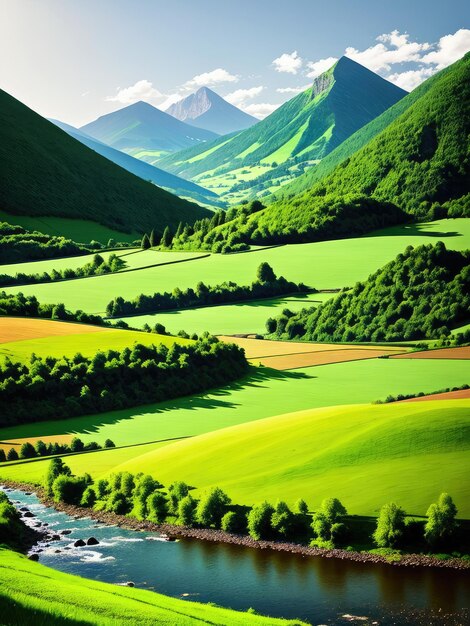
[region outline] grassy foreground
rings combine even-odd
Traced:
[[[396,501],[410,514],[423,515],[439,493],[445,491],[451,493],[462,517],[470,518],[470,491],[467,478],[470,472],[470,400],[437,401],[332,407],[276,416],[208,433],[165,446],[132,459],[116,469],[133,472],[146,471],[166,484],[182,479],[200,489],[219,486],[238,503],[251,505],[259,501],[283,499],[292,505],[301,496],[314,510],[324,497],[338,497],[352,514],[373,515],[388,500]]]
[[[0,548],[0,603],[2,607],[1,621],[2,625],[42,626],[79,625],[115,626],[125,624],[140,626],[153,626],[157,624],[165,626],[204,624],[231,626],[250,624],[262,626],[300,625],[304,622],[270,618],[173,598],[149,591],[122,587],[90,580],[60,572],[29,560],[20,554]]]

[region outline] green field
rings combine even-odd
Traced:
[[[411,514],[424,515],[429,505],[443,491],[451,493],[456,502],[462,517],[470,517],[470,486],[467,479],[470,472],[470,400],[438,401],[333,407],[287,414],[236,426],[177,442],[128,461],[117,469],[134,472],[147,471],[166,484],[182,479],[200,490],[219,485],[238,503],[251,505],[259,501],[284,499],[292,505],[301,496],[314,510],[324,497],[339,497],[352,514],[374,515],[386,501],[395,500]]]
[[[286,413],[336,405],[369,403],[393,394],[429,393],[445,387],[461,386],[469,380],[470,362],[454,360],[372,359],[368,360],[314,367],[284,372],[261,368],[254,369],[252,375],[243,381],[204,395],[197,395],[152,405],[82,417],[58,422],[53,421],[22,425],[0,429],[0,439],[4,441],[53,435],[76,434],[86,442],[94,440],[102,444],[108,436],[118,447],[153,442],[155,447],[171,444],[171,440],[199,435],[220,429]],[[79,473],[86,471],[96,476],[112,471],[119,463],[140,455],[143,450],[137,446],[110,453],[108,450],[68,457],[68,461],[74,472]],[[42,480],[48,461],[40,460],[13,465],[7,464],[0,466],[0,478],[38,482]]]
[[[93,356],[97,351],[110,350],[121,350],[127,347],[132,347],[136,342],[145,345],[154,345],[162,343],[170,347],[175,342],[182,343],[189,343],[183,338],[141,332],[111,329],[102,329],[104,331],[71,335],[53,336],[12,342],[0,343],[0,357],[9,357],[12,361],[27,362],[32,353],[44,357],[49,356],[58,357],[65,356],[72,357],[78,352],[85,356]]]
[[[220,335],[245,334],[262,334],[266,332],[266,319],[280,315],[283,309],[287,308],[295,312],[305,307],[311,307],[332,297],[334,293],[318,293],[303,295],[297,298],[293,296],[284,298],[260,300],[236,304],[205,307],[183,310],[176,310],[172,312],[121,318],[133,327],[140,328],[146,323],[152,327],[158,322],[164,325],[168,332],[175,334],[182,329],[191,334],[195,332],[199,334],[209,329],[212,334]]]
[[[270,618],[164,596],[155,592],[112,585],[60,572],[29,560],[24,556],[6,549],[0,549],[0,603],[2,607],[2,623],[40,626],[79,625],[114,626],[127,623],[137,626],[153,626],[157,624],[164,626],[192,626],[196,624],[210,624],[224,626],[238,626],[243,623],[262,626],[295,625],[300,626],[301,622]]]
[[[198,260],[141,270],[137,272],[101,276],[93,280],[83,279],[58,283],[7,288],[8,293],[22,292],[27,295],[35,294],[40,302],[49,303],[64,302],[66,307],[74,310],[80,308],[90,313],[104,313],[107,304],[118,295],[130,300],[141,293],[152,294],[157,291],[171,291],[175,288],[195,287],[200,280],[209,285],[217,285],[229,279],[243,285],[251,283],[261,262],[267,261],[278,275],[282,274],[289,280],[300,281],[318,289],[338,288],[353,285],[356,281],[361,280],[393,258],[408,245],[414,246],[443,240],[449,248],[461,250],[470,248],[470,220],[466,219],[436,221],[428,224],[409,225],[381,231],[373,235],[360,238],[283,246],[265,249],[261,248],[249,253],[226,255],[214,255]]]
[[[150,249],[148,250],[143,250],[139,248],[98,252],[106,261],[110,255],[115,254],[123,259],[127,265],[120,271],[125,271],[131,269],[137,269],[154,265],[184,261],[202,256],[202,253],[180,252],[174,252],[168,253]],[[13,264],[0,265],[0,274],[14,275],[18,273],[32,274],[45,272],[49,273],[53,270],[77,269],[90,262],[96,253],[88,255],[55,259],[51,259]]]
[[[107,227],[95,222],[88,220],[65,218],[61,217],[13,215],[0,209],[0,221],[4,221],[15,225],[19,225],[29,230],[36,230],[45,234],[63,236],[78,242],[88,243],[93,239],[105,244],[112,238],[118,241],[122,241],[131,242],[142,237],[137,233],[124,233]]]

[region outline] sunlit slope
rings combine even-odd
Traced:
[[[219,255],[128,273],[103,275],[97,278],[7,288],[8,293],[22,292],[26,295],[36,295],[40,303],[51,303],[64,302],[67,308],[96,313],[104,312],[109,301],[118,296],[130,299],[142,293],[152,294],[156,291],[171,291],[176,287],[182,288],[195,287],[201,279],[208,285],[217,285],[229,279],[242,285],[251,283],[261,262],[267,261],[278,275],[283,275],[286,279],[307,284],[318,289],[340,288],[353,285],[388,262],[409,245],[418,245],[443,241],[448,249],[464,250],[470,247],[470,220],[466,219],[436,221],[425,224],[405,226],[379,231],[373,236],[307,244],[299,244],[259,250],[241,254]],[[167,253],[168,259],[172,261],[172,253]]]
[[[249,504],[265,499],[274,501],[279,497],[292,503],[301,496],[314,508],[325,497],[339,497],[352,513],[373,514],[386,501],[395,500],[410,513],[422,514],[441,491],[448,491],[455,498],[461,516],[470,517],[470,400],[464,400],[331,407],[282,415],[221,430],[176,443],[138,457],[122,465],[120,469],[151,472],[165,483],[182,479],[199,488],[221,486],[237,502]]]
[[[265,626],[300,625],[301,621],[270,618],[170,597],[149,591],[112,585],[60,572],[29,560],[25,556],[0,548],[0,603],[2,607],[2,623],[41,626],[77,625],[116,626],[120,624],[131,624],[135,626],[153,626],[157,624],[164,626],[189,626],[204,624],[224,626],[237,626],[241,624]]]

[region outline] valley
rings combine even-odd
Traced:
[[[117,74],[86,88],[77,79],[114,65],[112,45],[86,68],[75,58],[77,76],[63,77],[67,95],[43,106],[9,80],[0,92],[0,617],[5,626],[199,624],[309,625],[458,626],[467,622],[470,560],[470,164],[467,139],[470,129],[470,31],[463,28],[432,43],[411,43],[409,34],[391,30],[362,53],[347,43],[343,53],[314,62],[294,51],[244,70],[235,62],[204,72],[201,54],[220,52],[219,29],[196,30],[203,23],[189,3],[170,47],[164,24],[176,9],[143,5],[125,22],[127,58]],[[128,12],[127,2],[98,21],[103,42]],[[239,30],[241,49],[276,39],[260,31],[252,41]],[[144,79],[151,59],[162,75],[161,84]],[[303,0],[297,0],[315,24],[321,17]],[[97,42],[95,26],[88,18],[90,45]],[[276,25],[252,6],[260,24]],[[151,55],[165,39],[166,55]],[[280,24],[279,6],[270,10]]]

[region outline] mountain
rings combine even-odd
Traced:
[[[141,101],[100,117],[96,120],[83,126],[79,129],[94,138],[117,149],[125,151],[137,157],[144,156],[148,157],[151,162],[165,154],[210,141],[216,138],[217,134],[208,130],[197,128],[183,122],[145,102]]]
[[[232,209],[231,219],[208,231],[200,230],[192,236],[193,243],[208,248],[239,249],[240,245],[317,241],[363,234],[383,226],[406,221],[470,216],[470,163],[467,140],[470,133],[470,52],[461,59],[429,80],[430,86],[423,86],[414,102],[399,116],[356,152],[341,162],[327,175],[302,192],[290,198],[281,198],[264,209],[259,201],[238,210]]]
[[[158,165],[164,169],[191,179],[224,195],[225,200],[236,202],[254,195],[265,195],[267,191],[303,173],[304,169],[322,159],[352,134],[405,96],[406,92],[350,59],[343,56],[334,66],[313,81],[312,87],[297,95],[255,126],[229,138],[223,137],[203,147],[199,146],[162,159]]]
[[[194,126],[215,132],[220,135],[224,135],[243,130],[250,127],[259,122],[258,119],[242,111],[225,100],[212,90],[206,87],[202,87],[194,93],[172,105],[165,112],[180,120]]]
[[[179,196],[189,197],[193,200],[218,206],[217,196],[214,192],[207,190],[192,182],[176,176],[113,148],[99,141],[94,139],[82,131],[66,123],[56,120],[50,119],[50,121],[63,130],[72,137],[79,141],[102,156],[130,172],[143,179],[151,182]]]
[[[145,232],[152,228],[163,229],[166,224],[176,227],[180,220],[193,222],[212,213],[199,206],[181,199],[130,173],[88,148],[5,92],[0,90],[0,170],[2,174],[2,184],[0,192],[0,208],[10,214],[28,216],[57,216],[92,221],[123,232]]]

